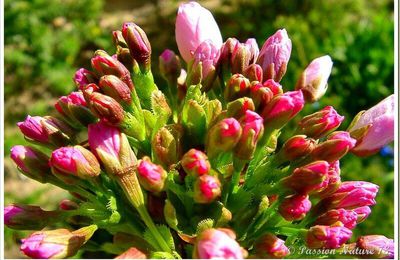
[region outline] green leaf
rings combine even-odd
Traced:
[[[196,233],[198,235],[205,230],[208,229],[212,228],[214,224],[214,220],[210,218],[206,218],[208,219],[205,219],[199,222],[197,226]]]
[[[157,251],[159,252],[154,252],[152,253],[150,258],[153,259],[176,259],[176,257],[175,257],[169,253],[165,252]]]

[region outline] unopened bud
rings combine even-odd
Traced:
[[[252,99],[248,97],[243,97],[230,102],[227,105],[227,114],[225,114],[229,117],[232,117],[236,119],[239,119],[245,116],[247,110],[255,111],[255,106]]]
[[[227,118],[222,120],[212,127],[208,132],[207,140],[206,144],[207,150],[207,154],[212,157],[212,156],[220,151],[227,152],[233,149],[236,145],[240,138],[242,133],[242,129],[239,122],[234,118]]]
[[[154,136],[152,142],[152,148],[155,154],[156,159],[161,163],[168,169],[170,165],[177,163],[181,157],[182,151],[182,145],[181,141],[183,134],[183,130],[181,125],[175,124],[177,125],[170,125],[160,128]]]
[[[298,194],[300,195],[294,195],[287,197],[284,199],[279,207],[279,212],[283,218],[284,218],[288,221],[295,221],[300,220],[304,218],[311,208],[312,205],[310,200],[309,199],[308,195],[302,195]]]
[[[341,209],[333,209],[328,211],[322,215],[317,218],[315,222],[316,225],[323,225],[330,226],[337,225],[347,227],[345,228],[351,229],[355,228],[355,227],[357,223],[357,213],[352,210],[348,210],[340,208]]]
[[[117,259],[147,259],[147,258],[146,254],[141,251],[137,248],[133,247],[131,247],[124,252],[116,257],[114,258]]]
[[[330,227],[330,226],[317,225],[310,228],[307,233],[306,240],[306,244],[308,248],[315,249],[323,248],[330,249],[335,249],[340,247],[349,240],[352,234],[351,230],[345,227],[339,226]]]
[[[124,117],[124,111],[121,105],[114,99],[101,93],[95,92],[90,96],[89,104],[91,111],[98,117],[108,123],[112,125],[119,125],[123,121]]]
[[[250,81],[242,75],[240,74],[234,74],[229,80],[226,85],[225,88],[224,93],[224,97],[226,101],[231,101],[241,97],[247,96],[249,92],[250,88]]]
[[[181,164],[186,173],[190,174],[194,176],[198,176],[202,175],[207,174],[210,172],[210,167],[211,167],[207,157],[203,152],[195,149],[191,149],[186,153],[183,156],[181,160]]]
[[[308,155],[312,152],[315,147],[316,143],[317,142],[313,139],[309,139],[304,135],[296,135],[287,140],[283,145],[277,156],[282,160],[287,161],[293,161],[299,159]]]
[[[128,106],[132,103],[131,92],[131,91],[127,85],[121,80],[117,77],[113,75],[107,75],[100,78],[99,85],[102,91],[103,92],[107,95],[114,99],[119,103],[124,106]]]
[[[76,72],[73,79],[77,87],[78,87],[81,91],[83,87],[91,83],[97,82],[96,81],[96,77],[93,72],[83,68],[81,68],[76,71]]]
[[[95,118],[88,107],[85,99],[82,92],[73,92],[67,96],[63,96],[59,99],[55,105],[55,107],[60,114],[64,116],[65,119],[69,122],[75,123],[77,120],[81,124],[85,126],[95,121]]]
[[[195,183],[194,186],[194,201],[198,203],[210,203],[216,199],[221,195],[221,186],[220,182],[217,177],[216,177],[209,175],[204,174],[197,178]]]
[[[343,157],[350,150],[354,147],[356,143],[355,139],[351,138],[349,133],[344,131],[335,132],[328,136],[327,140],[317,145],[311,154],[314,159],[321,160],[325,160],[329,162],[333,162]]]
[[[360,223],[364,221],[370,215],[371,211],[370,207],[366,206],[362,206],[354,209],[353,210],[357,215],[357,223]]]
[[[263,72],[261,66],[257,64],[251,64],[244,70],[243,75],[247,78],[248,78],[250,82],[256,81],[261,82],[262,82]]]
[[[380,235],[370,235],[366,236],[362,236],[357,239],[356,246],[363,251],[366,250],[369,252],[373,252],[374,253],[367,256],[371,258],[390,259],[394,259],[395,251],[394,241],[393,239],[389,239],[384,236]]]
[[[266,233],[261,237],[256,240],[254,247],[256,252],[255,252],[257,257],[269,259],[278,259],[283,258],[291,253],[290,252],[288,248],[287,246],[286,248],[285,241],[281,239],[280,239],[275,235],[271,233]]]
[[[123,24],[122,30],[122,34],[127,44],[131,54],[132,58],[136,60],[138,64],[144,67],[147,72],[150,68],[151,64],[151,46],[146,34],[140,27],[133,23],[129,22]]]
[[[143,187],[145,189],[151,192],[159,192],[163,190],[164,189],[165,181],[167,174],[165,170],[160,166],[153,163],[151,161],[149,157],[144,157],[143,159],[138,161],[137,171],[138,173],[138,178],[140,183]]]
[[[181,64],[179,58],[172,50],[167,49],[163,51],[163,52],[159,57],[159,64],[160,72],[163,77],[168,80],[176,80],[179,76],[181,72]]]
[[[58,217],[60,215],[55,211],[45,211],[38,206],[25,205],[17,204],[13,204],[4,208],[4,223],[7,227],[18,230],[40,230],[44,228],[49,224],[50,220]]]

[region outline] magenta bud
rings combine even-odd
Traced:
[[[325,189],[318,193],[319,198],[324,198],[334,193],[339,187],[341,183],[340,170],[340,165],[339,161],[335,161],[329,164],[328,177],[327,185]]]
[[[39,231],[32,234],[28,237],[22,240],[21,251],[26,255],[32,258],[46,259],[53,258],[66,258],[75,255],[82,245],[86,243],[97,229],[97,225],[91,225],[72,232],[66,229],[61,229],[45,231]]]
[[[257,64],[251,64],[244,70],[243,75],[250,80],[250,82],[256,81],[261,82],[262,82],[263,72],[261,66]]]
[[[194,201],[198,203],[207,204],[212,202],[218,198],[221,194],[221,186],[220,182],[217,177],[205,174],[204,174],[197,178],[195,183],[194,184]]]
[[[93,122],[95,118],[87,106],[86,101],[82,92],[71,92],[68,96],[64,96],[60,97],[55,106],[58,112],[69,122],[73,124],[77,121],[81,124],[85,126]]]
[[[267,233],[258,238],[254,245],[256,257],[258,258],[269,259],[280,259],[290,254],[290,252],[288,248],[285,244],[284,240],[280,239],[275,235],[271,233]]]
[[[48,142],[48,135],[45,130],[44,130],[42,125],[41,122],[44,118],[37,116],[32,117],[28,115],[24,122],[20,122],[17,124],[24,136],[36,141],[44,143]]]
[[[74,210],[79,208],[79,205],[75,202],[71,200],[67,199],[64,199],[59,202],[59,209],[62,210],[66,211],[69,210]]]
[[[7,227],[18,230],[39,230],[45,228],[51,221],[49,220],[57,218],[59,214],[54,211],[45,211],[38,206],[25,205],[17,204],[13,204],[4,208],[4,223]]]
[[[265,107],[262,112],[262,116],[264,119],[264,123],[265,127],[273,128],[278,129],[282,127],[298,113],[300,112],[304,105],[303,95],[301,91],[292,91],[290,92],[286,92],[282,94],[275,96]]]
[[[151,65],[151,46],[146,34],[140,27],[135,24],[130,22],[127,22],[123,24],[122,30],[122,34],[126,42],[131,54],[132,58],[135,59],[138,64],[145,67],[146,70],[149,70]]]
[[[317,218],[314,224],[318,225],[335,226],[343,226],[349,229],[353,229],[356,227],[357,221],[357,214],[356,212],[352,210],[348,210],[341,208],[339,209],[333,209],[328,211],[322,215]]]
[[[249,54],[249,65],[254,64],[255,64],[258,58],[259,54],[259,48],[257,42],[255,38],[248,38],[244,44],[248,50]]]
[[[358,238],[356,244],[357,248],[361,249],[362,250],[368,250],[368,252],[372,252],[374,254],[370,254],[367,256],[371,258],[390,259],[394,259],[395,251],[394,241],[393,239],[389,239],[384,236],[380,235],[370,235],[366,236],[362,236]]]
[[[329,162],[333,162],[338,160],[344,156],[350,150],[354,147],[356,143],[355,139],[351,138],[349,133],[345,131],[338,131],[334,132],[327,137],[327,140],[317,145],[311,154],[314,159],[319,160],[325,160]]]
[[[287,161],[293,161],[299,159],[308,155],[312,152],[316,145],[316,141],[314,139],[308,138],[304,135],[297,135],[288,139],[283,145],[281,149],[277,155],[280,160]]]
[[[316,101],[320,99],[325,93],[327,89],[327,82],[332,70],[333,63],[330,56],[326,55],[315,59],[311,62],[302,74],[296,85],[296,90],[300,90],[303,91],[304,97],[307,102],[311,103]]]
[[[166,177],[167,177],[167,173],[162,167],[151,162],[150,158],[148,157],[144,157],[143,159],[138,161],[137,169],[138,177],[139,181],[143,188],[151,192],[160,192],[164,189]]]
[[[163,77],[168,80],[173,80],[175,81],[180,76],[181,70],[181,64],[179,58],[172,50],[168,49],[165,49],[159,57],[159,66],[160,72]]]
[[[257,113],[250,110],[246,110],[245,114],[240,120],[242,128],[242,134],[234,150],[234,156],[242,160],[250,160],[254,154],[258,141],[262,136],[264,132],[263,119]]]
[[[113,37],[113,41],[114,45],[118,48],[118,46],[122,48],[128,48],[128,46],[125,40],[121,31],[117,30],[112,32]]]
[[[78,87],[81,91],[83,87],[91,83],[95,83],[96,81],[96,77],[93,72],[83,68],[81,68],[76,71],[76,72],[73,79],[77,87]]]
[[[308,195],[296,194],[285,198],[282,202],[279,207],[279,212],[283,218],[284,218],[288,221],[295,221],[300,220],[304,218],[311,208],[312,205],[310,200],[309,199]]]
[[[329,226],[317,225],[310,228],[307,233],[306,240],[306,244],[308,248],[315,249],[323,248],[330,249],[335,249],[340,247],[350,239],[352,235],[352,231],[346,227],[338,226],[331,227]]]
[[[99,118],[108,123],[112,125],[118,126],[124,119],[124,111],[121,105],[114,99],[101,93],[95,92],[90,95],[89,104],[91,111]]]
[[[238,242],[236,242],[236,235],[232,230],[228,229],[218,228],[220,229],[214,229],[210,228],[212,229],[207,229],[197,236],[195,246],[193,252],[193,258],[204,259],[243,259],[247,257],[247,252],[242,248],[240,246]]]
[[[240,138],[242,133],[242,129],[239,122],[234,118],[225,118],[212,127],[208,132],[207,140],[206,144],[207,150],[207,155],[211,156],[219,152],[227,152],[233,149],[236,145]]]
[[[96,177],[100,174],[100,167],[99,163],[94,155],[88,150],[81,146],[77,145],[72,147],[63,147],[53,151],[50,159],[49,164],[52,168],[52,171],[54,175],[67,182],[75,180],[75,176],[82,179],[90,179]]]
[[[226,101],[231,101],[248,95],[250,90],[250,81],[242,75],[240,74],[234,74],[228,81],[225,87],[224,92],[224,97]]]
[[[206,154],[201,151],[195,149],[191,149],[186,153],[183,156],[181,160],[181,164],[186,173],[195,176],[199,176],[210,173],[209,172],[211,167]]]
[[[267,39],[262,48],[259,55],[257,62],[263,69],[264,73],[263,80],[272,79],[278,82],[280,81],[286,72],[288,62],[290,58],[292,46],[291,40],[289,38],[285,29],[281,29]]]
[[[282,181],[285,187],[289,188],[299,193],[304,194],[318,192],[326,188],[328,178],[329,164],[325,161],[317,161],[299,168],[296,168],[291,175],[283,179]]]
[[[357,139],[357,144],[351,151],[358,156],[369,156],[379,151],[383,147],[394,140],[394,130],[395,108],[395,96],[392,94],[373,107],[357,116],[351,124],[348,130],[353,138]]]
[[[362,206],[354,209],[353,210],[357,215],[357,223],[360,223],[364,221],[370,215],[371,211],[370,207],[366,206]]]
[[[333,131],[340,126],[341,122],[344,120],[344,116],[340,116],[332,106],[327,106],[321,110],[305,117],[298,123],[299,133],[306,135],[311,138],[318,139],[328,134]]]
[[[221,49],[221,53],[219,61],[219,66],[222,73],[222,76],[230,77],[232,73],[232,66],[233,54],[238,47],[241,43],[235,38],[228,38],[222,46]]]
[[[121,80],[117,77],[113,75],[106,75],[102,77],[101,76],[99,83],[100,89],[107,95],[114,99],[119,103],[122,105],[126,106],[130,106],[132,102],[131,93],[131,91],[127,85]]]

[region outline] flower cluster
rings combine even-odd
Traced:
[[[100,229],[111,234],[112,240],[105,242],[92,239],[90,250],[104,251],[120,258],[227,258],[231,259],[303,257],[291,248],[332,249],[334,253],[349,247],[371,250],[374,257],[394,258],[393,240],[378,235],[362,236],[354,244],[346,244],[352,236],[352,230],[369,216],[379,189],[377,185],[362,181],[341,181],[339,160],[349,152],[359,156],[367,156],[375,153],[394,139],[394,95],[388,97],[375,106],[357,115],[347,130],[337,130],[344,119],[331,105],[297,120],[297,130],[288,140],[277,140],[285,127],[305,106],[318,100],[325,94],[333,63],[329,55],[316,58],[305,68],[293,90],[279,84],[288,67],[293,44],[284,28],[267,39],[260,50],[254,38],[243,43],[232,37],[223,42],[218,26],[210,12],[195,2],[181,4],[177,13],[175,33],[179,52],[187,67],[183,70],[180,58],[171,50],[165,50],[159,57],[159,71],[165,80],[158,85],[154,82],[151,64],[152,49],[145,32],[135,23],[124,23],[121,30],[112,33],[116,51],[115,55],[99,50],[94,53],[90,69],[81,68],[74,75],[77,91],[59,99],[55,105],[58,116],[29,116],[17,125],[22,133],[34,146],[14,146],[10,155],[20,171],[25,175],[42,183],[49,183],[69,191],[74,197],[60,202],[59,210],[46,211],[37,206],[13,204],[5,208],[5,224],[10,228],[37,231],[22,241],[21,251],[31,258],[62,258],[72,256]],[[67,229],[41,230],[47,226],[58,222],[74,226],[74,232]]]

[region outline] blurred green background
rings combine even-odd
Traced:
[[[142,27],[147,33],[153,49],[153,69],[157,68],[158,55],[167,47],[177,52],[174,36],[175,15],[179,1],[163,0],[108,1],[104,0],[5,0],[5,204],[13,202],[41,204],[45,209],[54,209],[60,199],[64,198],[67,194],[21,177],[8,158],[11,146],[25,143],[16,126],[16,122],[23,120],[26,115],[43,115],[53,113],[52,107],[58,96],[67,94],[74,89],[72,78],[76,69],[89,66],[90,59],[96,49],[104,49],[112,54],[114,50],[111,39],[111,30],[120,29],[124,21],[133,21]],[[250,37],[256,38],[261,48],[266,38],[282,27],[287,29],[293,47],[287,73],[281,83],[286,90],[293,89],[299,75],[312,59],[327,54],[332,57],[334,65],[327,92],[320,102],[307,107],[302,115],[308,114],[328,105],[333,105],[346,119],[341,128],[345,129],[357,112],[368,108],[394,92],[394,26],[393,15],[394,5],[392,0],[279,0],[212,0],[199,2],[212,11],[220,27],[224,39],[235,37],[242,41]],[[386,147],[381,153],[364,160],[349,154],[342,161],[342,177],[346,180],[362,180],[374,182],[381,187],[373,212],[367,221],[359,225],[354,231],[355,235],[379,233],[394,238],[394,193],[393,152],[391,147]],[[18,252],[17,243],[27,232],[17,232],[6,228],[5,245],[7,258],[24,257]],[[156,79],[160,85],[164,83],[156,74]]]

